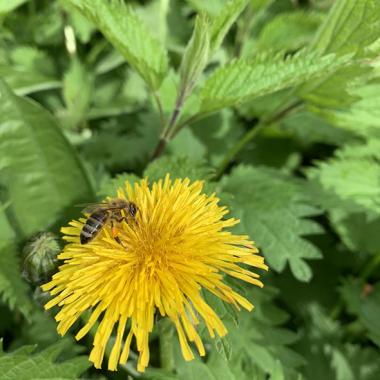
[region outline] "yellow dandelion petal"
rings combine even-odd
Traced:
[[[155,314],[169,318],[175,326],[183,355],[187,361],[195,358],[190,341],[202,357],[206,351],[197,329],[200,322],[204,323],[211,337],[224,336],[227,330],[220,318],[204,299],[200,290],[204,289],[236,307],[252,310],[253,305],[224,282],[224,274],[260,287],[264,286],[257,274],[251,271],[251,267],[268,269],[253,242],[246,236],[233,234],[226,229],[240,222],[236,218],[224,219],[229,210],[218,205],[219,200],[213,193],[210,197],[202,193],[203,184],[200,180],[191,183],[189,179],[177,179],[172,181],[168,175],[150,186],[145,179],[133,185],[127,182],[124,189],[118,189],[118,197],[136,203],[138,210],[135,220],[119,222],[118,242],[113,238],[110,225],[106,224],[97,237],[87,244],[81,245],[79,239],[80,233],[86,219],[82,218],[71,222],[61,229],[68,244],[59,256],[63,263],[50,282],[42,286],[42,290],[50,292],[53,297],[44,307],[48,309],[58,305],[60,309],[56,316],[58,332],[63,336],[83,314],[88,315],[85,325],[76,333],[76,339],[80,339],[96,327],[90,359],[96,368],[101,367],[110,337],[115,335],[108,359],[108,370],[116,370],[119,363],[126,363],[131,347],[137,350],[139,357],[137,367],[138,371],[144,371],[149,362],[149,336],[154,327]]]

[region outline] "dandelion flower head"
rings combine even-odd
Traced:
[[[56,316],[58,332],[63,336],[86,310],[90,315],[85,324],[76,334],[76,339],[81,339],[98,323],[95,334],[90,359],[97,369],[101,367],[107,344],[112,334],[116,335],[108,359],[108,369],[116,370],[119,363],[126,363],[132,343],[139,354],[138,370],[143,372],[149,362],[149,335],[153,330],[156,313],[171,320],[175,326],[184,358],[189,361],[195,357],[189,343],[194,344],[200,355],[205,355],[205,349],[197,329],[198,324],[203,321],[211,337],[228,333],[222,321],[202,296],[202,289],[212,293],[224,301],[238,308],[252,309],[253,305],[224,282],[224,276],[228,275],[261,287],[259,275],[251,271],[250,267],[267,269],[263,259],[247,236],[233,234],[226,229],[240,222],[233,218],[224,218],[229,210],[218,205],[219,199],[214,195],[209,196],[203,193],[203,182],[197,181],[191,183],[189,179],[177,179],[172,181],[168,174],[165,179],[154,183],[150,187],[147,180],[142,180],[132,186],[127,182],[124,189],[118,189],[118,197],[135,203],[138,208],[135,223],[120,222],[118,237],[122,245],[112,237],[110,226],[106,225],[95,239],[87,244],[81,245],[79,239],[80,232],[86,219],[75,220],[62,229],[67,244],[58,258],[64,261],[50,282],[42,286],[44,291],[49,291],[53,298],[44,306],[47,310],[57,305],[61,308]]]

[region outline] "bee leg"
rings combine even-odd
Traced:
[[[117,243],[120,244],[124,249],[125,247],[122,243],[119,237],[117,236],[114,237],[114,238]]]
[[[137,224],[137,220],[133,217],[129,215],[128,215],[123,217],[123,216],[119,219],[117,219],[117,222],[120,223],[123,221],[124,221],[128,224],[131,225],[131,223]]]
[[[125,248],[125,247],[122,243],[120,239],[117,235],[118,234],[118,230],[116,226],[115,228],[113,221],[111,221],[111,226],[112,236],[115,241],[123,247]]]

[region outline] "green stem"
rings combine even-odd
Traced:
[[[185,101],[186,93],[185,89],[181,89],[178,95],[175,106],[168,123],[161,134],[160,139],[152,156],[152,160],[154,160],[160,156],[164,150],[167,144],[170,140],[170,137],[180,114]]]
[[[231,148],[226,154],[223,160],[217,169],[215,174],[214,179],[219,179],[238,153],[253,139],[266,127],[278,121],[293,111],[301,105],[302,105],[302,101],[297,100],[292,102],[273,115],[260,121],[259,123],[253,127]]]
[[[159,95],[155,90],[153,93],[153,96],[155,100],[159,113],[160,121],[162,129],[165,125],[165,119],[162,104]]]
[[[216,180],[220,178],[228,166],[232,161],[237,154],[245,147],[245,145],[257,136],[261,131],[267,124],[263,123],[259,123],[259,124],[250,129],[250,131],[243,136],[232,148],[228,151],[223,160],[217,169],[215,175]]]
[[[169,319],[166,318],[161,320],[159,326],[160,328],[159,332],[160,354],[160,358],[161,366],[164,370],[171,371],[175,368],[174,355],[173,339],[174,331],[172,323]]]
[[[172,130],[170,134],[168,134],[168,137],[171,139],[175,137],[182,129],[188,125],[192,124],[210,115],[210,113],[203,113],[199,112],[201,113],[197,113],[189,117],[182,122],[176,125]]]
[[[360,273],[360,278],[362,281],[362,283],[365,283],[368,279],[377,269],[380,264],[380,252],[371,258],[371,259],[362,269]]]

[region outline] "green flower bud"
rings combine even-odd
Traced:
[[[56,239],[54,234],[47,232],[48,233],[43,232],[36,235],[25,245],[23,252],[23,276],[30,282],[37,285],[47,281],[57,268],[57,256],[60,250],[60,247]]]

